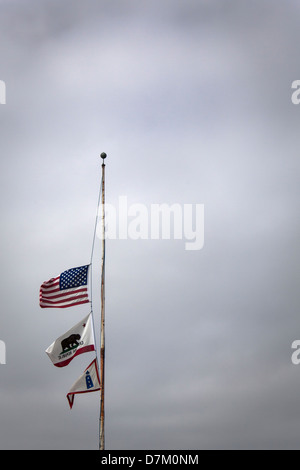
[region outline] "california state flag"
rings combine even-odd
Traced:
[[[47,348],[46,352],[54,365],[57,367],[64,367],[69,364],[74,357],[89,351],[95,351],[95,345],[91,314],[90,314],[64,334],[57,339]]]
[[[100,390],[100,382],[98,368],[97,363],[97,359],[95,358],[90,365],[86,368],[84,372],[73,385],[67,395],[68,402],[71,410],[74,402],[75,394],[79,394],[91,392]]]

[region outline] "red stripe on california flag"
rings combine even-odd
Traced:
[[[73,358],[86,352],[90,352],[95,351],[95,346],[93,345],[87,345],[89,346],[85,346],[77,350],[76,353],[69,358],[65,360],[58,363],[55,363],[53,364],[57,367],[64,367],[68,365],[72,360]]]

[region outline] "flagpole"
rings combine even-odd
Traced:
[[[105,152],[101,153],[101,157],[103,161],[102,166],[102,258],[101,281],[101,321],[100,344],[100,382],[101,386],[100,393],[100,427],[99,450],[105,450],[105,412],[104,401],[105,393],[104,395],[105,367],[105,165],[104,161],[107,156]]]

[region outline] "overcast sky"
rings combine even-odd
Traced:
[[[63,309],[40,309],[38,301],[40,284],[72,267],[89,264],[101,171],[99,153],[107,152],[106,201],[116,205],[120,196],[127,196],[129,204],[205,204],[205,245],[201,251],[185,251],[183,240],[107,240],[106,262],[106,449],[300,449],[300,368],[291,363],[291,343],[300,337],[299,294],[299,138],[300,108],[291,102],[291,83],[299,78],[300,3],[271,0],[97,0],[0,0],[0,79],[6,82],[6,105],[0,105],[1,195],[1,307],[0,339],[6,343],[7,365],[0,365],[0,449],[98,449],[99,393],[77,396],[71,412],[65,395],[93,358],[93,352],[79,356],[63,369],[54,368],[44,349],[89,313],[89,305]],[[97,238],[94,265],[94,311],[99,345],[99,279],[101,244]]]

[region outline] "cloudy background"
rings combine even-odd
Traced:
[[[300,77],[300,5],[297,1],[235,0],[93,0],[0,0],[0,79],[7,83],[7,105],[0,105],[1,195],[1,306],[0,339],[6,343],[8,364],[0,366],[0,449],[98,449],[99,394],[77,396],[71,412],[65,396],[74,382],[93,358],[91,352],[76,359],[61,371],[52,365],[44,351],[57,338],[87,314],[89,306],[66,309],[40,309],[38,304],[39,284],[67,269],[89,263],[101,171],[99,153],[107,152],[107,202],[116,204],[120,195],[126,195],[129,203],[205,204],[205,247],[199,251],[185,251],[183,240],[112,240],[107,242],[106,301],[106,449],[187,449],[300,448],[300,368],[291,363],[291,343],[300,337],[299,296],[299,139],[300,107],[291,104],[291,83]],[[98,341],[100,243],[97,239],[94,263],[94,300]]]

